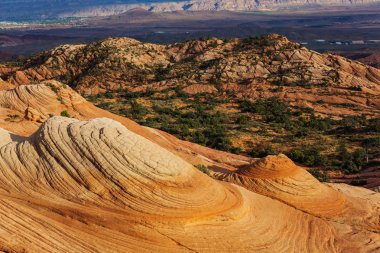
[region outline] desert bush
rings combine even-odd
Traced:
[[[201,70],[205,70],[212,67],[217,65],[219,63],[220,59],[213,59],[205,61],[204,61],[200,63],[199,68]]]
[[[14,122],[19,119],[20,119],[20,116],[18,115],[12,115],[10,114],[6,116],[8,117],[4,119],[5,121],[10,122]]]
[[[70,115],[67,110],[62,111],[60,114],[62,117],[70,117]]]
[[[133,100],[129,102],[130,108],[129,113],[131,114],[133,118],[141,119],[143,117],[148,114],[148,112],[147,108],[139,103],[135,100]]]
[[[203,173],[209,176],[210,176],[210,174],[209,170],[205,165],[199,164],[200,165],[195,165],[196,168]]]
[[[250,122],[250,118],[246,115],[239,115],[236,120],[235,123],[241,126],[245,126],[246,125]]]
[[[165,80],[170,73],[171,69],[170,65],[169,67],[168,65],[166,68],[162,66],[157,66],[154,71],[155,71],[155,81],[161,81]]]
[[[126,99],[134,99],[144,97],[151,97],[156,92],[152,91],[154,90],[148,89],[145,91],[134,92],[127,90],[129,89],[124,89],[126,90],[121,91],[121,96]]]
[[[307,121],[306,126],[319,131],[330,131],[335,121],[328,117],[326,118],[317,117],[313,112],[310,116],[309,120]]]
[[[318,169],[310,169],[312,170],[307,171],[311,174],[317,179],[321,182],[329,182],[330,180],[329,176],[328,175],[325,171],[322,171]]]
[[[343,171],[347,173],[356,173],[360,171],[366,163],[366,151],[363,149],[358,149],[351,153],[347,150],[346,144],[343,142],[340,144],[337,149],[338,154],[338,158],[340,162],[340,166]]]
[[[114,95],[112,91],[107,90],[103,95],[105,98],[109,99],[113,99],[114,97]]]
[[[343,172],[350,173],[356,173],[360,171],[359,167],[352,161],[354,160],[349,159],[347,160],[342,161],[341,168],[345,171]]]
[[[380,131],[380,118],[374,118],[376,119],[371,119],[368,121],[368,125],[367,130],[370,131],[379,133]]]
[[[265,157],[269,155],[277,155],[279,152],[270,144],[266,143],[262,143],[255,146],[248,154],[252,157],[257,158],[261,158]]]
[[[280,101],[277,97],[273,97],[265,100],[258,100],[254,102],[247,100],[243,100],[239,102],[240,107],[243,112],[248,112],[260,114],[266,122],[285,123],[289,121],[291,116],[291,111],[289,106],[287,103]]]
[[[265,47],[272,46],[276,44],[276,39],[272,39],[266,36],[256,36],[258,37],[253,37],[245,38],[243,41],[243,43],[260,47]]]
[[[279,86],[280,87],[277,87],[269,89],[271,92],[282,92],[283,91],[283,87]]]
[[[313,147],[309,148],[305,147],[301,149],[294,149],[287,153],[288,157],[294,161],[302,164],[309,167],[326,165],[328,161],[327,157],[323,156],[321,153],[321,149],[317,147]]]
[[[358,166],[359,170],[366,164],[366,151],[362,148],[358,148],[360,149],[357,149],[353,152],[352,157],[353,162]]]
[[[113,103],[109,102],[103,102],[105,103],[101,103],[96,106],[98,107],[106,110],[110,110],[112,107]]]
[[[55,85],[48,83],[47,86],[49,86],[53,92],[57,94],[59,91],[59,90]]]
[[[338,122],[338,124],[339,126],[344,129],[348,132],[352,131],[352,129],[358,128],[366,125],[367,124],[367,120],[365,116],[347,116]]]

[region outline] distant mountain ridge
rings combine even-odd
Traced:
[[[149,11],[156,12],[187,11],[249,11],[272,10],[297,9],[321,7],[326,6],[342,6],[346,7],[376,4],[380,4],[380,0],[210,0],[189,0],[191,1],[171,2],[164,2],[144,4],[119,4],[98,6],[87,8],[72,12],[68,12],[60,15],[62,17],[81,17],[104,16],[117,15],[136,8],[142,8]]]
[[[75,12],[78,10],[86,9],[94,7],[108,6],[114,4],[132,4],[137,3],[142,4],[158,2],[163,0],[0,0],[0,21],[26,21],[44,19],[53,19],[63,13]]]
[[[79,0],[77,1],[71,0],[0,0],[0,21],[24,21],[74,17],[91,17],[117,15],[128,11],[135,8],[142,8],[149,11],[154,12],[189,11],[249,11],[272,10],[314,8],[320,6],[342,6],[346,7],[355,6],[360,6],[372,4],[380,4],[380,0],[282,0],[190,0],[186,1],[166,0]]]

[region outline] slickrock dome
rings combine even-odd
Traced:
[[[278,199],[306,212],[316,215],[330,216],[341,215],[347,203],[346,199],[342,194],[327,186],[321,183],[311,175],[304,169],[298,167],[288,158],[283,154],[278,156],[270,156],[256,161],[252,164],[239,169],[236,173],[226,175],[224,180],[237,183],[255,192]]]
[[[270,199],[229,184],[220,183],[195,170],[190,164],[144,138],[133,133],[117,122],[106,119],[98,119],[85,122],[65,118],[55,117],[45,122],[35,134],[23,141],[2,141],[0,151],[0,184],[1,192],[0,215],[1,219],[0,242],[4,250],[51,251],[79,251],[83,252],[104,251],[215,251],[260,251],[276,252],[294,250],[298,252],[335,252],[343,249],[334,230],[327,222]],[[297,221],[290,225],[291,220]]]
[[[82,120],[104,117],[116,120],[125,126],[130,130],[152,141],[184,158],[193,164],[197,164],[201,162],[203,158],[208,158],[208,161],[219,161],[218,166],[224,167],[222,163],[231,165],[240,164],[246,164],[249,159],[245,157],[214,150],[195,144],[179,140],[173,136],[158,130],[143,127],[132,121],[127,118],[115,115],[99,108],[88,102],[69,87],[62,84],[56,81],[48,81],[35,85],[20,86],[10,90],[0,91],[0,127],[19,135],[24,136],[28,136],[37,131],[42,122],[52,116],[59,116],[63,111],[67,111],[70,116]]]
[[[375,252],[380,246],[380,229],[379,225],[380,203],[379,194],[368,190],[343,185],[321,184],[302,168],[298,167],[285,156],[271,156],[257,161],[240,156],[217,151],[179,140],[169,134],[156,130],[142,127],[130,120],[104,111],[87,102],[70,88],[51,81],[36,85],[21,86],[11,90],[0,91],[0,251],[9,252],[355,252]],[[200,172],[192,166],[201,163],[216,166],[220,171],[211,173],[226,182],[218,181]],[[78,119],[58,116],[63,111]]]

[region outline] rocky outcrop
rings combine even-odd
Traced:
[[[320,114],[333,116],[367,114],[372,116],[379,113],[380,70],[342,57],[311,51],[278,35],[270,35],[263,37],[223,41],[216,38],[190,41],[171,45],[159,45],[139,42],[128,38],[115,38],[88,45],[64,45],[23,62],[19,68],[0,68],[0,77],[15,85],[31,84],[53,79],[60,80],[80,92],[87,94],[96,94],[111,90],[127,89],[134,90],[143,87],[148,90],[181,89],[188,93],[207,92],[218,92],[227,94],[233,100],[244,98],[253,100],[276,96],[296,106],[312,108]]]
[[[367,65],[369,65],[377,68],[380,69],[380,53],[372,53],[374,54],[370,54],[364,57],[357,58],[357,60]]]

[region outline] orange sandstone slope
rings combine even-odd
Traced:
[[[191,160],[193,164],[203,163],[203,162],[219,166],[223,164],[230,165],[236,165],[247,164],[250,159],[245,157],[214,150],[188,142],[182,141],[166,133],[159,130],[143,127],[128,119],[111,113],[101,109],[88,102],[69,87],[56,81],[47,81],[38,85],[32,85],[20,86],[14,89],[3,91],[0,90],[0,127],[19,135],[24,136],[29,136],[37,130],[41,123],[46,121],[50,116],[60,116],[62,112],[67,112],[70,116],[81,120],[85,120],[102,117],[106,117],[118,121],[132,131],[152,141],[173,152],[177,153],[186,159]],[[219,161],[220,163],[215,164],[214,161]]]
[[[5,251],[20,251],[25,250],[35,252],[47,251],[114,252],[198,252],[202,251],[229,252],[241,251],[286,252],[340,252],[347,249],[358,250],[361,244],[349,242],[345,235],[339,235],[334,227],[328,222],[304,213],[279,202],[231,184],[224,184],[209,178],[175,155],[127,129],[117,122],[106,119],[99,119],[81,122],[73,119],[55,117],[46,121],[35,134],[25,140],[9,141],[9,133],[4,132],[0,146],[1,182],[1,197],[0,208],[1,224],[0,243]],[[8,239],[17,234],[13,240]]]
[[[345,185],[323,185],[282,155],[254,161],[247,158],[205,148],[181,141],[163,132],[142,127],[126,118],[118,117],[93,106],[68,87],[54,81],[37,85],[21,86],[14,89],[0,92],[0,250],[7,252],[152,252],[375,252],[380,246],[380,195],[371,191]],[[192,164],[204,163],[215,169],[211,176],[227,182],[216,180],[196,170]],[[64,111],[76,119],[55,116]]]

